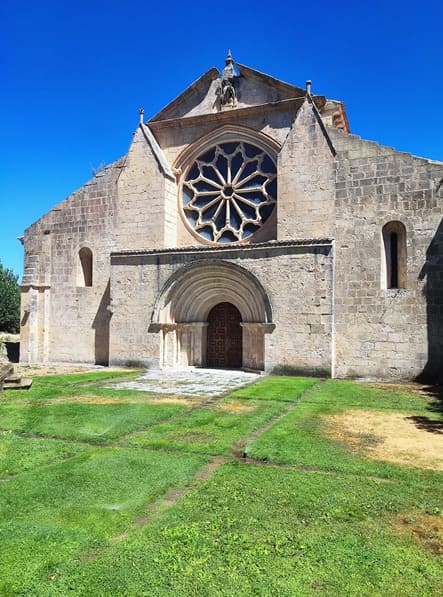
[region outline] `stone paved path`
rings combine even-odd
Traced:
[[[212,397],[230,391],[259,379],[260,374],[234,370],[208,369],[190,367],[185,369],[174,369],[148,370],[134,381],[114,384],[111,386],[118,389],[129,389],[162,393]]]

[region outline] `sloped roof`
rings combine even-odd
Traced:
[[[250,79],[255,79],[256,81],[279,91],[282,96],[282,99],[290,99],[296,97],[301,97],[305,95],[306,90],[285,82],[247,66],[237,63],[236,64],[237,68],[241,76]]]
[[[164,108],[150,119],[152,123],[161,121],[178,119],[190,116],[215,113],[219,111],[217,91],[220,74],[219,70],[213,67],[204,74],[173,100]],[[241,64],[235,64],[239,73],[238,79],[238,100],[236,108],[240,109],[246,107],[276,102],[305,96],[305,90],[301,88],[282,81]]]
[[[233,117],[233,112],[240,113],[242,109],[270,106],[283,108],[284,104],[291,100],[296,100],[306,97],[306,89],[288,83],[244,65],[235,63],[236,68],[239,74],[235,78],[236,101],[234,105],[229,107],[228,111]],[[152,125],[171,123],[184,119],[188,122],[194,117],[213,117],[220,116],[227,110],[220,106],[220,71],[214,67],[205,73],[149,120]],[[312,100],[319,111],[324,123],[335,128],[340,128],[348,132],[350,131],[345,109],[343,102],[328,100],[324,95],[311,95]]]
[[[206,72],[173,100],[169,103],[159,112],[150,119],[152,122],[182,117],[189,111],[190,107],[198,105],[204,98],[208,92],[212,82],[219,78],[220,74],[218,69],[214,67]]]

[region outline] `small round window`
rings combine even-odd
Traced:
[[[186,173],[182,188],[183,211],[189,225],[205,240],[220,243],[229,243],[241,241],[249,238],[263,226],[270,216],[276,203],[277,193],[277,178],[275,162],[262,149],[245,142],[230,142],[219,144],[198,157]]]

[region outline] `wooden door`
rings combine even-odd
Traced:
[[[242,365],[242,329],[240,325],[241,319],[241,315],[238,309],[230,303],[226,302],[222,302],[213,307],[208,316],[207,343],[207,364],[209,367],[226,368],[240,368]]]

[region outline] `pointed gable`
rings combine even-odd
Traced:
[[[150,122],[175,119],[198,114],[211,113],[216,111],[213,106],[216,96],[216,90],[218,79],[220,74],[217,68],[214,67],[209,70],[193,83],[183,92],[168,104],[161,111],[151,118]]]
[[[158,113],[149,120],[149,124],[162,123],[188,118],[212,115],[262,106],[281,106],[292,101],[296,100],[295,113],[299,108],[307,90],[285,82],[244,65],[235,63],[230,52],[225,62],[228,66],[221,72],[215,67],[210,69]],[[312,96],[313,101],[318,109],[324,122],[329,126],[340,128],[349,132],[349,127],[343,102],[328,100],[322,95]],[[232,97],[230,102],[224,102],[224,87],[227,82],[232,89]],[[229,81],[225,81],[227,68],[230,74]]]
[[[219,112],[220,108],[219,94],[220,82],[220,73],[218,69],[213,67],[192,84],[182,93],[152,118],[149,122],[156,122]],[[304,89],[291,85],[243,65],[236,64],[239,74],[236,78],[237,100],[234,108],[241,108],[279,102],[284,100],[303,97],[305,93]]]

